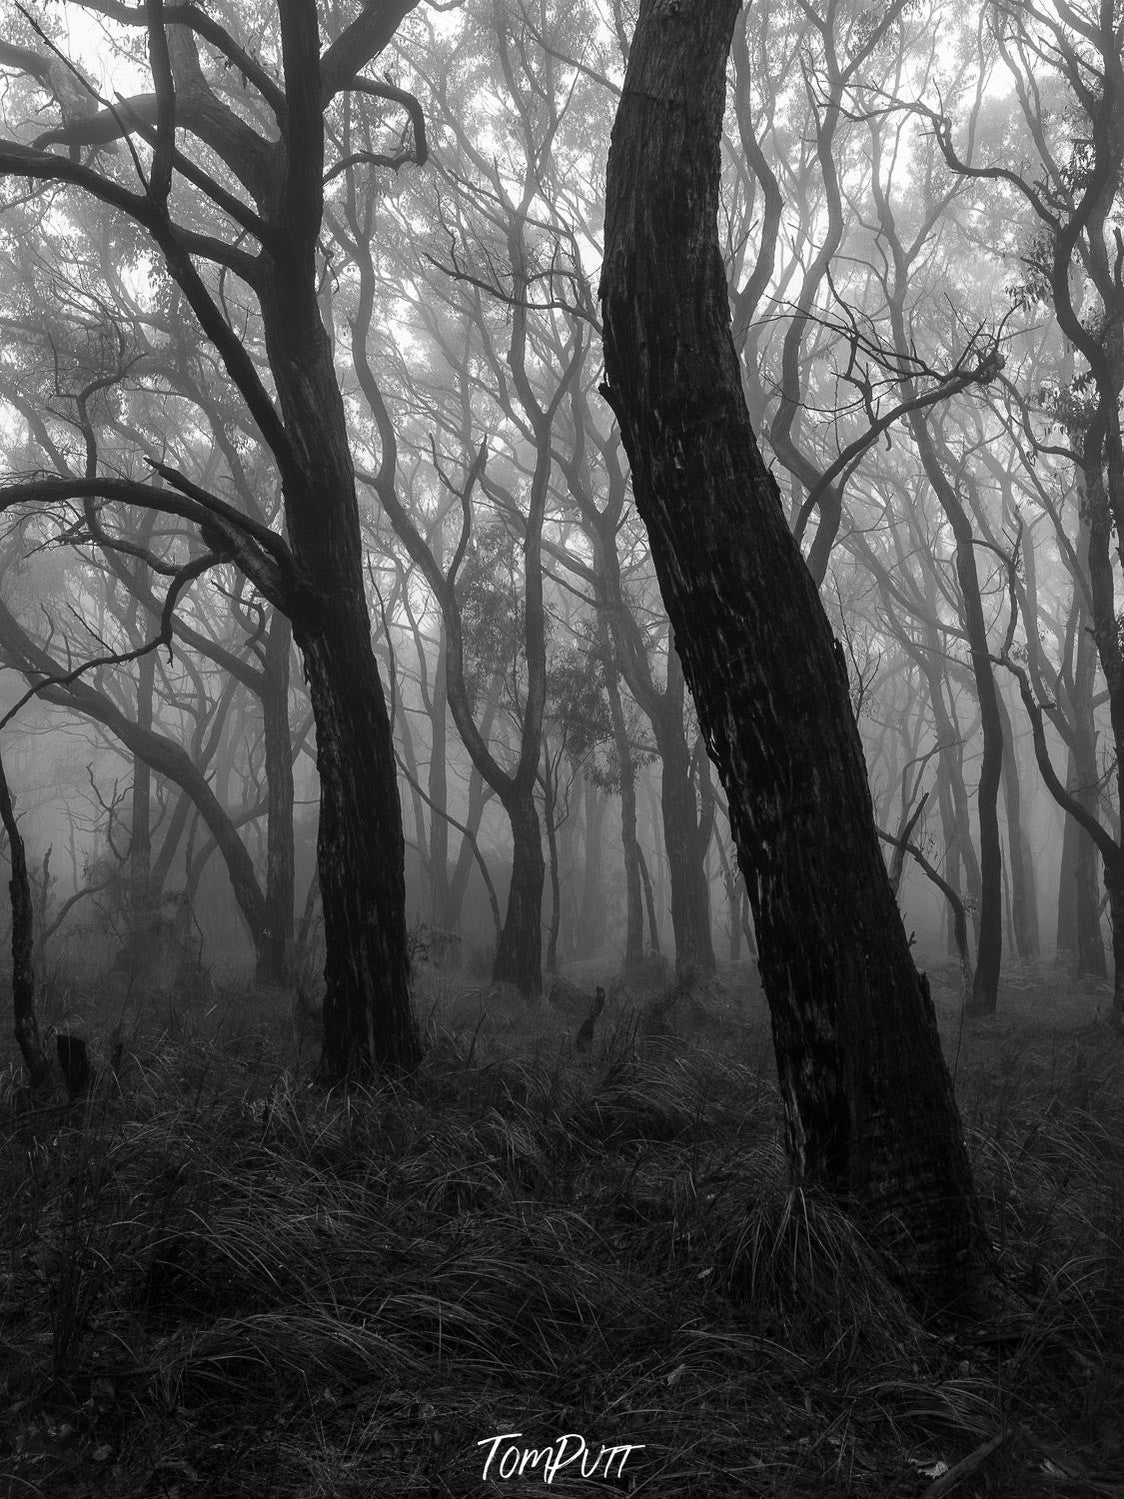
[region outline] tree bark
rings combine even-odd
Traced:
[[[302,567],[290,613],[295,639],[302,652],[315,721],[321,797],[317,856],[326,948],[322,1076],[331,1081],[416,1065],[422,1049],[410,1002],[405,909],[404,838],[391,724],[371,638],[355,477],[344,407],[316,292],[318,243],[323,215],[324,129],[319,27],[316,7],[302,1],[280,7],[286,102],[281,163],[265,195],[268,219],[282,228],[271,240],[259,291],[266,345],[285,431],[280,458],[285,511],[292,548]]]
[[[532,788],[521,784],[517,792],[503,799],[511,823],[513,843],[511,880],[504,923],[498,941],[493,972],[493,981],[513,984],[530,999],[537,999],[542,993],[542,935],[541,924],[546,865],[543,853],[541,828]]]
[[[861,744],[852,714],[846,672],[810,575],[788,530],[775,483],[762,462],[745,404],[716,229],[726,57],[739,0],[684,6],[681,0],[642,0],[609,156],[603,299],[608,397],[620,422],[639,507],[702,727],[725,786],[741,866],[751,894],[764,988],[771,1010],[789,1156],[796,1179],[818,1182],[851,1204],[924,1303],[939,1304],[970,1289],[982,1240],[970,1168],[926,982],[915,970],[877,842]]]
[[[135,922],[143,924],[147,919],[153,895],[151,887],[152,844],[151,839],[151,770],[143,757],[134,753],[129,856],[131,893]],[[155,652],[140,657],[138,665],[137,706],[137,725],[143,733],[151,731],[153,723],[153,701],[155,666]]]
[[[1073,817],[1065,816],[1060,880],[1057,948],[1070,952],[1075,976],[1106,977],[1108,970],[1099,912],[1100,898],[1097,849],[1090,836]],[[1073,688],[1071,698],[1073,737],[1065,786],[1092,818],[1099,814],[1096,738],[1092,704],[1097,662],[1096,644],[1091,635],[1079,585],[1075,585],[1075,634]]]
[[[256,978],[259,983],[285,984],[289,979],[294,924],[295,868],[293,815],[294,805],[293,751],[289,717],[289,681],[292,632],[289,620],[275,609],[267,638],[261,696],[264,721],[265,768],[268,796],[266,852],[265,925],[257,950]]]
[[[17,824],[4,766],[0,759],[0,817],[8,837],[11,869],[9,885],[12,925],[12,977],[14,1034],[27,1070],[29,1085],[33,1093],[43,1092],[49,1085],[51,1078],[50,1062],[42,1044],[35,1008],[35,977],[32,957],[34,949],[34,928],[32,898],[23,839]]]
[[[700,858],[699,816],[689,748],[684,728],[682,670],[674,643],[670,648],[675,664],[669,658],[669,675],[681,678],[677,694],[670,685],[652,722],[661,756],[661,810],[668,869],[672,925],[675,944],[677,979],[688,982],[714,974],[716,966],[711,930],[709,895],[705,873],[705,854]]]
[[[638,842],[637,849],[639,870],[641,877],[648,920],[650,951],[654,954],[661,954],[661,946],[654,891],[643,849]]]
[[[286,610],[303,656],[316,726],[321,805],[318,857],[327,949],[322,1075],[330,1081],[367,1076],[374,1069],[411,1066],[420,1058],[420,1042],[410,1007],[405,919],[403,832],[390,721],[371,644],[355,477],[343,404],[317,292],[317,265],[323,216],[325,107],[387,43],[412,0],[367,6],[322,56],[318,8],[311,0],[279,0],[281,85],[257,65],[245,64],[277,120],[279,138],[259,133],[209,87],[189,27],[164,27],[157,8],[129,11],[126,20],[144,19],[152,42],[154,94],[134,101],[125,119],[118,110],[96,116],[81,133],[47,131],[34,151],[13,142],[0,142],[0,172],[77,184],[130,217],[148,233],[246,405],[279,472],[289,544],[248,515],[241,515],[183,475],[174,478],[181,495],[196,493],[191,512],[211,552],[229,553],[268,601]],[[204,177],[204,188],[216,205],[239,221],[261,247],[254,252],[174,223],[169,213],[175,128],[188,128],[226,163],[254,205]],[[143,126],[154,121],[153,170],[142,194],[41,149],[54,141],[106,141]],[[268,388],[252,355],[194,262],[196,252],[237,273],[258,296],[273,391]],[[263,925],[262,900],[246,851],[236,838],[224,850],[241,904],[258,938]],[[166,508],[150,486],[125,485],[131,500]],[[218,806],[208,786],[193,794],[205,818]],[[92,493],[107,498],[116,481],[100,482]],[[83,686],[75,683],[67,696],[82,706]]]

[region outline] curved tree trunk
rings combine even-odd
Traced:
[[[726,57],[739,0],[642,0],[609,158],[603,300],[608,391],[631,462],[634,490],[703,731],[724,783],[737,850],[753,903],[764,989],[770,1005],[790,1159],[797,1178],[819,1182],[848,1201],[924,1302],[940,1303],[972,1286],[981,1236],[970,1169],[926,983],[915,970],[878,847],[861,744],[853,718],[845,666],[751,430],[731,334],[727,285],[716,230]]]

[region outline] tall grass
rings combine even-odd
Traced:
[[[1065,1034],[1018,1024],[966,1038],[957,1068],[960,1096],[1000,1274],[987,1316],[958,1326],[922,1326],[863,1237],[835,1205],[786,1181],[776,1095],[751,1027],[713,1026],[707,1045],[638,1046],[626,1019],[602,1032],[590,1057],[576,1058],[541,1015],[491,1028],[467,1013],[456,1035],[436,1028],[465,997],[449,991],[433,1009],[430,1052],[411,1083],[329,1097],[293,1080],[286,1019],[223,1041],[190,1026],[130,1049],[83,1106],[19,1112],[11,1075],[0,1091],[5,1146],[0,1157],[0,1492],[16,1495],[446,1495],[542,1493],[542,1477],[481,1484],[485,1440],[509,1431],[540,1447],[570,1430],[597,1444],[640,1443],[620,1483],[648,1495],[922,1495],[958,1460],[1001,1438],[957,1492],[1019,1495],[1108,1493],[1119,1466],[1124,1387],[1124,1099],[1120,1045],[1103,1029]],[[558,1493],[596,1492],[569,1469],[550,1486]]]

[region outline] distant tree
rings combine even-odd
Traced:
[[[1124,806],[1124,648],[1115,598],[1114,556],[1124,545],[1124,244],[1119,226],[1124,178],[1124,28],[1118,7],[1108,3],[1062,4],[1052,13],[1024,0],[996,6],[993,37],[1010,77],[1035,160],[1022,171],[982,158],[969,131],[967,147],[957,143],[951,116],[925,109],[948,167],[960,178],[992,183],[1003,195],[1015,194],[1034,216],[1034,232],[1023,258],[1026,273],[1015,295],[1023,305],[1049,307],[1069,348],[1047,400],[1065,433],[1088,526],[1087,569],[1092,629],[1107,690],[1115,761],[1116,810]],[[1024,702],[1034,724],[1035,747],[1043,777],[1054,798],[1084,828],[1101,853],[1114,943],[1114,1023],[1124,1029],[1124,841],[1109,830],[1066,788],[1049,761],[1039,704],[1026,671],[1008,656],[1017,673]],[[1044,102],[1044,91],[1061,84],[1055,108]]]

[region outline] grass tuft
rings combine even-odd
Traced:
[[[582,1057],[567,1044],[574,1017],[458,993],[443,976],[425,1062],[411,1082],[328,1097],[294,1078],[286,1020],[263,1013],[221,1030],[182,1015],[173,1029],[134,1027],[84,1104],[27,1110],[11,1066],[0,1080],[0,1348],[0,1487],[14,1495],[455,1495],[542,1492],[541,1477],[482,1487],[482,1440],[517,1430],[531,1447],[580,1431],[591,1444],[642,1443],[626,1470],[649,1495],[922,1495],[942,1469],[988,1449],[964,1490],[1011,1496],[1108,1492],[1124,1443],[1124,1057],[1105,1028],[1050,1023],[1029,984],[1000,1021],[948,1039],[985,1214],[1002,1275],[992,1314],[971,1324],[922,1326],[864,1237],[836,1204],[787,1182],[762,1017],[748,994],[731,1020],[712,1010],[700,1043],[675,1030],[657,1049],[638,1042],[634,1015],[618,1007]],[[569,1470],[551,1486],[558,1493],[596,1492]]]

